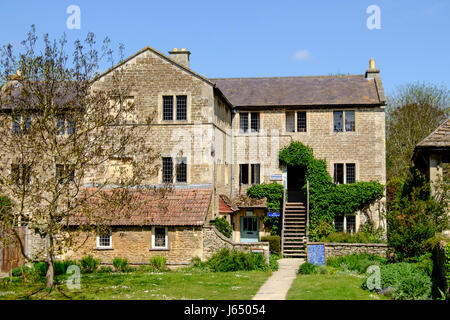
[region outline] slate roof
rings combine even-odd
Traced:
[[[424,139],[416,145],[416,148],[450,148],[450,118],[446,119],[437,129]]]
[[[102,220],[104,225],[116,226],[201,226],[204,224],[210,203],[212,192],[212,188],[188,188],[184,189],[176,189],[168,190],[166,194],[154,190],[140,191],[130,195],[132,201],[127,201],[127,206],[120,205],[116,204],[112,201],[106,202],[104,198],[105,193],[109,193],[109,190],[99,192],[99,195],[90,198],[83,207],[91,209],[84,212],[94,212],[92,217],[85,213],[71,218],[68,224],[72,226],[76,226],[86,224],[93,224],[100,219]],[[95,189],[91,188],[84,189],[85,194],[93,193]]]
[[[282,106],[315,106],[338,105],[379,105],[385,103],[380,100],[375,81],[372,79],[368,79],[363,75],[349,75],[347,76],[322,76],[288,77],[246,78],[223,78],[211,79],[227,98],[235,107],[259,107]]]

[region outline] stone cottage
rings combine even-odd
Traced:
[[[197,256],[204,259],[221,247],[268,251],[267,243],[259,242],[269,232],[263,224],[268,212],[265,199],[251,199],[246,196],[246,189],[252,185],[275,181],[285,186],[288,208],[278,208],[283,219],[290,211],[292,224],[300,226],[291,236],[298,240],[299,246],[284,255],[301,256],[305,233],[306,195],[299,191],[306,182],[300,168],[279,166],[278,151],[293,141],[299,141],[313,148],[315,157],[326,159],[328,170],[336,183],[348,183],[373,180],[385,184],[385,97],[380,76],[373,59],[364,75],[209,79],[190,69],[190,52],[185,49],[174,49],[165,55],[150,47],[146,47],[99,76],[93,85],[93,89],[101,89],[110,85],[112,71],[120,68],[130,88],[130,99],[137,105],[136,124],[143,123],[144,118],[153,116],[152,135],[147,139],[161,155],[158,174],[144,184],[157,187],[169,184],[173,186],[167,206],[163,210],[152,204],[155,200],[149,190],[147,203],[143,209],[144,220],[134,221],[132,213],[126,218],[110,222],[111,232],[94,236],[76,253],[68,253],[71,257],[92,254],[109,263],[115,257],[127,257],[131,263],[146,263],[152,255],[165,255],[169,263],[182,264]],[[357,213],[335,220],[336,230],[356,232],[365,219],[364,214]],[[232,239],[226,239],[210,226],[210,221],[225,216],[232,225],[233,233]],[[380,200],[369,213],[377,224],[384,227],[384,222],[381,216],[384,200]],[[103,174],[94,171],[85,184],[90,185]],[[111,159],[110,166],[127,167],[117,159]]]

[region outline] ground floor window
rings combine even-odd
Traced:
[[[167,249],[168,247],[168,236],[167,227],[153,227],[152,230],[152,248],[159,249]]]
[[[352,233],[352,234],[356,232],[356,216],[354,215],[347,215],[345,216],[335,216],[334,221],[334,225],[336,232],[345,232]]]
[[[111,231],[104,231],[97,236],[97,247],[100,248],[111,248],[112,246],[112,238]]]

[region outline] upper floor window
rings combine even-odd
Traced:
[[[286,112],[286,131],[289,132],[295,132],[295,113],[293,112]]]
[[[252,112],[251,115],[251,132],[259,132],[260,126],[260,114],[257,112]]]
[[[163,100],[162,110],[163,120],[168,121],[174,120],[174,99],[176,102],[176,107],[175,114],[176,120],[182,121],[187,120],[187,95],[167,96],[162,96]]]
[[[344,170],[344,164],[342,163],[335,163],[334,166],[334,183],[337,184],[344,184],[344,180],[347,184],[353,183],[356,181],[356,177],[355,164],[353,163],[349,163],[345,164],[345,173]]]
[[[31,116],[24,116],[19,114],[13,115],[12,126],[13,133],[17,134],[24,133],[31,127]]]
[[[345,131],[350,132],[355,131],[355,112],[353,111],[334,111],[333,114],[333,124],[334,132],[343,132],[345,127],[345,130]],[[344,125],[345,122],[345,126]]]
[[[163,96],[163,120],[173,120],[173,96]]]
[[[170,157],[162,157],[162,183],[173,183],[174,177],[177,183],[183,183],[187,182],[187,162],[186,157],[181,157],[176,159],[176,164],[175,177],[174,174],[174,160]]]
[[[239,115],[239,119],[240,119],[239,123],[240,127],[240,132],[243,133],[247,133],[248,131],[248,127],[249,123],[248,119],[249,113],[247,112],[240,112]]]
[[[250,164],[252,165],[246,164],[240,164],[240,173],[239,180],[240,184],[260,184],[260,164]],[[250,176],[250,181],[249,179]]]
[[[25,163],[20,164],[15,163],[11,165],[11,177],[12,179],[16,185],[24,186],[30,183],[31,169],[30,165],[24,164]]]
[[[60,115],[57,117],[57,121],[58,135],[63,135],[67,133],[68,134],[73,134],[74,132],[74,122],[68,119],[68,116],[64,115]]]
[[[176,109],[176,116],[177,120],[187,120],[187,96],[183,95],[181,96],[177,96],[176,99],[177,106]]]
[[[306,132],[307,130],[306,116],[306,112],[297,112],[297,131],[300,132]]]
[[[187,169],[186,158],[184,157],[182,158],[178,158],[177,161],[176,180],[177,182],[182,183],[187,182]]]

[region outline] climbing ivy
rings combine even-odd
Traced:
[[[333,223],[334,217],[346,214],[351,214],[360,209],[364,208],[383,196],[384,186],[378,182],[374,181],[340,185],[335,185],[330,175],[327,170],[325,160],[314,158],[313,151],[310,147],[304,145],[300,142],[292,142],[290,145],[282,149],[279,153],[280,164],[295,166],[302,166],[305,170],[305,179],[309,181],[310,201],[310,220],[309,233],[310,241],[318,241],[323,237],[334,231]],[[303,191],[306,191],[306,184]]]

